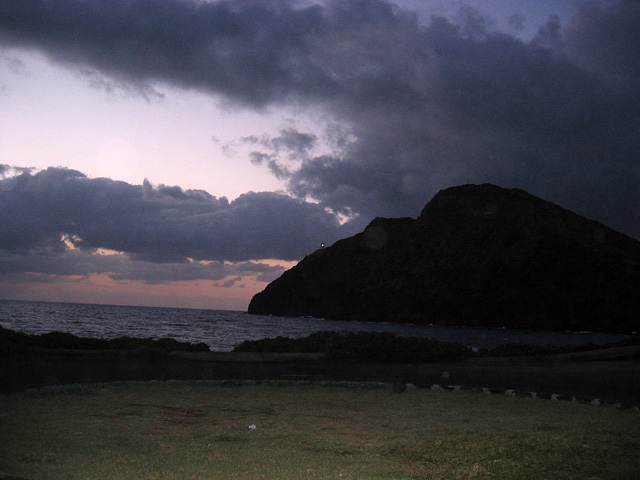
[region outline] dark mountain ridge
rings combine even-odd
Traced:
[[[640,242],[595,222],[520,190],[485,184],[459,186],[440,191],[425,207],[418,218],[374,219],[361,233],[314,252],[254,296],[249,306],[249,313],[288,316],[309,316],[342,319],[451,325],[629,333],[640,328]]]

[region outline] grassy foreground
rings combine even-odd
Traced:
[[[530,398],[516,398],[465,391],[452,392],[410,388],[404,394],[394,393],[390,386],[375,384],[244,382],[240,384],[170,381],[51,387],[35,391],[0,396],[0,473],[39,479],[178,479],[367,479],[636,479],[640,477],[640,414],[636,411]]]

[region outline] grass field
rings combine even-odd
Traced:
[[[211,382],[136,382],[80,386],[52,387],[30,392],[0,396],[0,473],[43,480],[56,479],[210,479],[298,479],[604,479],[619,480],[640,478],[640,414],[633,410],[618,410],[613,407],[486,394],[467,391],[450,392],[411,388],[402,394],[394,393],[389,385],[371,384],[248,382],[232,386]]]

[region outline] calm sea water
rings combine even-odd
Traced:
[[[0,300],[0,325],[6,328],[27,333],[38,334],[54,331],[68,332],[78,336],[110,339],[125,336],[141,338],[169,338],[193,343],[204,342],[214,351],[229,351],[244,340],[253,340],[278,336],[303,337],[320,330],[373,331],[388,331],[399,335],[425,337],[448,341],[456,341],[472,347],[489,348],[512,342],[534,345],[570,345],[591,342],[598,344],[610,343],[622,339],[624,335],[560,332],[537,332],[501,329],[485,329],[350,322],[311,318],[292,318],[249,315],[245,312],[216,310],[203,310],[145,307],[79,304]]]

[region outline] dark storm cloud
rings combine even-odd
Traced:
[[[164,94],[160,92],[150,84],[141,82],[133,83],[106,77],[95,70],[83,69],[79,73],[80,77],[86,80],[89,87],[103,91],[110,95],[116,93],[123,93],[127,95],[136,95],[142,97],[149,103],[156,101],[160,101],[164,100]]]
[[[313,134],[301,132],[294,128],[289,127],[281,129],[278,136],[273,137],[266,135],[258,136],[250,136],[241,138],[240,142],[245,144],[254,145],[262,148],[262,151],[252,151],[249,155],[250,161],[256,165],[265,165],[275,177],[281,180],[286,180],[292,178],[292,172],[282,160],[296,162],[307,160],[309,157],[309,152],[317,143],[317,137]]]
[[[56,2],[9,0],[0,5],[0,43],[38,48],[55,60],[82,68],[91,68],[122,81],[148,85],[158,80],[214,93],[230,101],[259,108],[283,104],[319,107],[341,128],[330,127],[335,151],[312,156],[313,134],[293,130],[277,144],[264,145],[257,131],[254,163],[261,163],[286,182],[292,195],[313,199],[337,212],[369,218],[376,216],[416,215],[437,190],[457,184],[491,182],[524,189],[640,238],[640,74],[639,3],[623,0],[588,4],[564,25],[553,16],[530,43],[494,30],[494,22],[467,7],[453,20],[435,16],[424,26],[418,16],[380,0],[338,0],[302,7],[293,2],[264,0],[197,2],[173,0],[113,2],[102,0],[60,0]],[[253,221],[236,214],[230,221],[229,232],[238,231],[237,220]],[[135,253],[152,255],[155,248],[143,244]],[[239,201],[235,208],[256,198],[249,196]],[[166,244],[159,256],[167,255]]]
[[[169,282],[184,282],[196,280],[208,280],[215,281],[214,286],[230,287],[247,277],[252,277],[261,282],[269,282],[276,278],[284,272],[285,268],[281,266],[273,266],[258,262],[241,262],[242,268],[238,268],[238,263],[212,262],[157,263],[138,261],[132,261],[123,256],[113,259],[105,255],[107,266],[102,268],[102,272],[110,272],[109,277],[114,280],[119,281],[139,280],[149,284],[161,284]],[[229,276],[234,276],[231,280],[221,283],[217,282]],[[88,262],[94,262],[96,255],[89,255]]]
[[[260,282],[269,282],[281,275],[286,268],[278,265],[269,265],[259,262],[242,262],[238,263],[218,262],[174,262],[158,263],[135,260],[124,254],[101,254],[97,255],[90,251],[76,250],[67,250],[55,252],[40,249],[27,255],[3,252],[0,256],[0,271],[5,279],[9,278],[15,281],[21,281],[45,283],[53,283],[70,276],[86,278],[93,274],[106,274],[112,279],[119,282],[133,281],[142,281],[148,284],[161,284],[169,282],[182,282],[204,280],[217,282],[231,275],[238,275],[242,278],[253,277]]]
[[[304,37],[322,26],[318,23],[320,12],[319,8],[294,9],[286,2],[263,2],[248,0],[221,1],[209,3],[180,0],[169,0],[116,2],[109,0],[58,0],[54,2],[43,0],[7,0],[0,5],[1,41],[7,45],[22,45],[43,48],[53,58],[65,63],[87,65],[120,78],[139,81],[159,79],[172,81],[183,86],[224,93],[237,101],[258,106],[283,99],[296,89],[330,88],[326,81],[316,75],[315,68],[302,58],[307,47]]]
[[[519,31],[523,29],[524,29],[525,24],[525,20],[526,20],[524,16],[520,14],[513,14],[509,16],[508,21],[508,26],[513,29]]]
[[[281,129],[279,136],[270,140],[276,150],[284,149],[298,155],[305,155],[309,149],[313,148],[317,141],[317,137],[312,134],[301,132],[293,128]]]
[[[230,203],[225,197],[217,198],[205,192],[161,185],[154,188],[149,182],[137,186],[104,178],[90,179],[76,171],[58,168],[51,168],[37,173],[25,172],[0,179],[0,263],[2,273],[22,273],[31,271],[59,275],[87,275],[91,273],[116,273],[114,279],[137,279],[155,282],[168,280],[177,281],[197,278],[219,280],[234,272],[233,267],[263,277],[281,269],[245,261],[266,258],[296,260],[317,249],[321,242],[332,242],[344,234],[336,219],[320,205],[307,203],[276,193],[246,193]],[[100,249],[124,252],[127,256],[95,255]],[[232,267],[219,262],[244,262]]]
[[[258,145],[271,150],[277,153],[283,153],[287,154],[294,159],[298,156],[305,156],[317,143],[317,136],[313,134],[302,132],[295,128],[287,127],[279,130],[279,135],[275,136],[264,135],[260,136],[253,135],[241,138],[240,141],[245,144]]]
[[[225,288],[229,288],[232,287],[242,280],[242,277],[235,277],[220,284],[217,283],[213,285],[215,286],[221,287]]]
[[[640,78],[640,57],[638,53],[640,46],[640,3],[636,0],[626,0],[613,3],[606,7],[594,2],[590,3],[577,14],[567,24],[564,32],[566,53],[586,68],[600,73],[635,77],[636,81]]]

